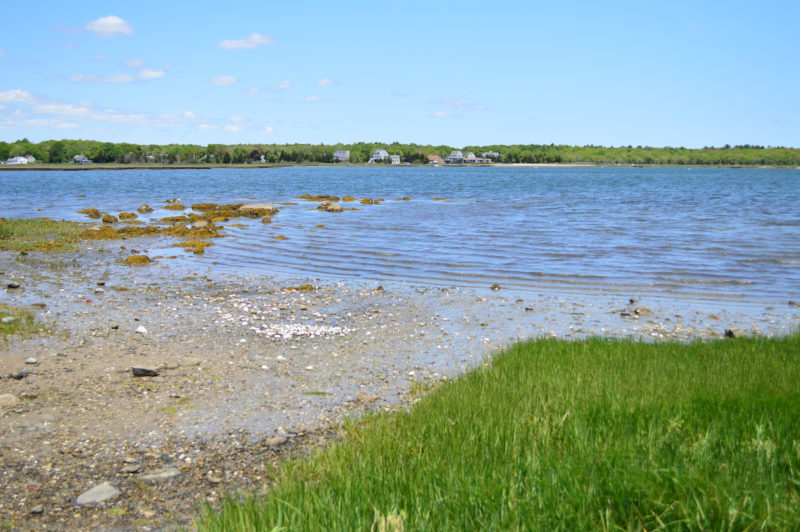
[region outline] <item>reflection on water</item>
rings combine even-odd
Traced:
[[[244,219],[244,227],[227,227],[228,238],[220,239],[202,256],[190,256],[186,259],[203,267],[225,271],[313,277],[392,279],[420,283],[487,286],[494,282],[529,290],[629,291],[707,293],[719,296],[780,301],[800,295],[800,171],[678,168],[377,168],[318,167],[312,168],[54,172],[0,172],[2,217],[45,216],[85,221],[77,211],[91,206],[113,213],[132,211],[144,202],[162,208],[166,199],[180,197],[186,205],[197,202],[295,202],[282,206],[270,225]],[[304,193],[383,198],[381,205],[342,204],[351,209],[341,213],[315,211],[316,203],[294,199]],[[156,219],[176,213],[158,208],[151,216]],[[164,248],[165,256],[177,251]]]

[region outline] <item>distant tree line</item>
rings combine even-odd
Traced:
[[[796,148],[744,145],[702,148],[623,146],[619,147],[551,145],[528,144],[473,146],[454,148],[450,146],[368,142],[329,145],[295,144],[239,144],[235,145],[211,144],[205,146],[189,144],[147,145],[64,139],[33,143],[24,138],[10,143],[0,141],[0,160],[18,156],[32,155],[38,162],[53,163],[70,162],[75,155],[83,154],[95,163],[141,164],[214,164],[263,164],[332,163],[335,150],[350,150],[350,163],[366,163],[376,149],[385,149],[391,154],[398,154],[404,162],[426,164],[428,156],[435,155],[446,157],[455,149],[480,155],[486,152],[496,152],[501,155],[492,158],[495,162],[510,163],[583,163],[639,165],[695,165],[800,166],[800,149]]]

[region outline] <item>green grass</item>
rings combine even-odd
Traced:
[[[200,531],[261,530],[509,530],[713,530],[798,529],[800,511],[800,334],[781,339],[734,339],[709,342],[649,344],[610,340],[562,341],[540,340],[517,344],[477,370],[439,386],[407,412],[373,415],[347,424],[345,440],[307,460],[285,464],[267,498],[227,498],[219,512],[206,508],[198,522]]]
[[[7,316],[15,318],[13,323],[7,324],[0,322],[0,345],[2,345],[7,341],[8,337],[14,335],[23,338],[27,338],[37,334],[49,331],[48,326],[36,321],[33,312],[27,309],[18,307],[13,307],[0,303],[0,319]]]
[[[35,250],[41,251],[60,250],[68,250],[73,248],[73,244],[77,241],[76,235],[86,227],[82,224],[73,222],[59,221],[47,219],[8,219],[0,218],[0,250],[27,252]]]

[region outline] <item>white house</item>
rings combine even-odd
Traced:
[[[83,154],[79,154],[74,156],[72,160],[76,164],[90,164],[91,160]]]
[[[462,152],[457,150],[453,150],[449,156],[444,159],[445,163],[450,164],[461,164],[464,159]]]
[[[349,162],[350,150],[336,150],[333,157],[334,161],[340,163],[345,163]]]
[[[2,164],[7,165],[17,165],[28,164],[29,160],[28,158],[19,156],[17,157],[10,158],[2,162]]]
[[[379,161],[383,161],[389,159],[390,157],[389,153],[384,149],[377,149],[373,154],[373,155],[368,162],[373,163]]]
[[[390,154],[391,164],[396,165],[397,165],[401,164],[401,160],[400,155],[391,155]]]

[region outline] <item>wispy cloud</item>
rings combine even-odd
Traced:
[[[273,38],[256,33],[253,33],[244,39],[232,40],[224,40],[218,43],[218,47],[226,50],[249,49],[264,45],[274,44],[276,42]]]
[[[273,127],[271,126],[267,126],[264,128],[264,132],[271,134],[272,133],[275,131]]]
[[[233,76],[224,75],[215,77],[210,80],[209,84],[213,86],[229,86],[234,84],[238,82],[237,78]]]
[[[225,131],[234,132],[238,132],[242,130],[242,126],[232,124],[228,124],[223,128]]]
[[[124,62],[124,66],[129,69],[133,69],[134,70],[144,68],[145,64],[144,60],[137,58],[133,58]]]
[[[446,111],[436,111],[431,114],[431,116],[444,119],[451,118],[455,116],[454,113]]]
[[[138,79],[143,80],[161,79],[165,76],[165,72],[163,70],[159,70],[148,68],[143,68],[138,74]]]
[[[328,78],[323,78],[317,82],[317,85],[321,87],[328,87],[333,86],[338,84],[338,82]]]
[[[243,91],[244,93],[249,94],[258,94],[262,91],[260,89],[255,87],[251,87]]]
[[[211,130],[215,130],[219,128],[219,126],[215,124],[201,123],[196,126],[196,128],[202,130],[206,131]]]
[[[303,101],[310,102],[327,102],[331,101],[318,95],[311,95],[313,96],[306,97]]]
[[[283,80],[276,83],[267,86],[267,88],[275,90],[281,90],[290,88],[293,84],[289,81],[287,80]]]
[[[127,22],[119,17],[114,15],[104,17],[91,21],[85,25],[85,29],[93,33],[98,37],[103,38],[107,38],[119,35],[129,35],[133,34],[133,30]]]
[[[81,74],[69,76],[69,80],[73,82],[114,83],[128,83],[136,81],[145,81],[164,78],[165,74],[164,70],[158,70],[147,68],[142,68],[135,76],[130,74],[117,74],[108,76],[86,75]]]
[[[14,89],[0,93],[0,102],[7,103],[26,103],[31,104],[35,103],[36,99],[33,94],[27,91],[19,89]]]

